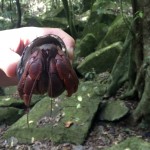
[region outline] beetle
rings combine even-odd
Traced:
[[[21,99],[23,99],[26,106],[29,107],[31,101],[32,95],[33,94],[43,94],[47,92],[49,96],[50,97],[54,98],[60,95],[66,90],[67,92],[67,96],[70,96],[77,91],[79,82],[78,78],[70,62],[67,54],[66,47],[63,41],[59,36],[53,34],[49,34],[45,36],[38,37],[29,44],[23,51],[20,62],[18,63],[17,70],[17,75],[19,79],[19,82],[17,87],[19,95],[20,95]]]

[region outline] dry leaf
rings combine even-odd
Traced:
[[[65,123],[65,127],[68,128],[72,125],[73,125],[73,122],[72,121],[68,121]]]

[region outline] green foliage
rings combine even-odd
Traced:
[[[40,22],[44,22],[45,19],[46,20],[50,19],[51,20],[56,18],[54,17],[60,17],[64,19],[64,18],[68,20],[68,24],[65,27],[66,30],[68,25],[69,25],[71,33],[73,33],[73,37],[76,33],[74,25],[75,24],[76,24],[75,14],[78,15],[82,13],[84,8],[83,7],[83,0],[64,0],[65,1],[60,0],[50,0],[52,1],[47,0],[43,0],[41,1],[37,0],[31,1],[19,0],[21,7],[22,16],[21,17],[22,21],[22,25],[20,26],[28,26],[28,25],[32,26],[36,26],[36,23],[35,25],[34,20],[29,23],[26,21],[31,20],[26,18],[40,18],[37,20],[43,20],[43,21]],[[0,12],[0,29],[2,30],[12,28],[14,28],[16,24],[19,19],[18,18],[19,13],[16,11],[18,10],[17,8],[16,1],[8,0],[4,0],[6,1],[0,1],[0,7],[1,5]],[[51,24],[47,25],[48,24],[42,24],[42,26],[47,26],[51,27]],[[65,29],[61,25],[60,28]],[[34,24],[29,24],[32,22]],[[55,26],[58,27],[60,27],[59,26]]]
[[[2,3],[2,0],[0,4],[1,4],[0,15],[0,30],[11,28],[16,20],[17,16],[16,18],[17,14],[16,13],[16,9],[15,2],[13,1],[7,0]]]
[[[81,39],[79,48],[80,52],[79,50],[79,55],[80,57],[84,57],[95,51],[95,48],[97,40],[95,36],[91,33],[86,34],[83,38],[84,39]]]
[[[96,0],[87,0],[89,1],[85,0],[82,0],[83,11],[87,11],[87,10],[91,9],[92,6],[95,1]]]
[[[110,14],[114,13],[115,9],[117,12],[119,5],[115,0],[100,0],[102,1],[97,0],[96,2],[98,3],[94,3],[97,5],[93,5],[93,10],[94,8],[97,12],[97,14],[104,14],[102,13]]]
[[[143,18],[144,14],[142,11],[137,11],[135,15],[135,19],[139,18]]]
[[[68,23],[71,35],[73,36],[71,37],[77,38],[77,33],[74,23],[74,19],[73,12],[71,8],[72,7],[71,2],[71,0],[67,1],[69,0],[62,0],[65,11],[66,16]]]
[[[86,81],[87,80],[92,80],[96,77],[96,73],[94,68],[93,67],[91,72],[87,72],[84,77]]]

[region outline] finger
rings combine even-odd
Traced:
[[[50,30],[51,34],[55,34],[59,36],[64,42],[66,46],[67,50],[70,60],[73,60],[74,51],[75,45],[75,40],[68,34],[62,30],[57,28],[52,28],[51,32]],[[48,29],[49,28],[45,28],[45,33],[49,32],[47,31]]]
[[[8,77],[14,77],[16,76],[16,72],[17,64],[20,59],[20,56],[16,53],[12,51],[8,50],[10,51],[6,50],[2,50],[1,52],[0,59],[2,63],[0,63],[0,69],[3,70]]]
[[[26,27],[22,28],[16,29],[1,31],[0,34],[0,41],[4,41],[0,44],[0,54],[1,52],[0,59],[2,63],[0,63],[0,69],[2,69],[5,73],[7,76],[12,77],[16,75],[16,68],[17,64],[20,59],[19,53],[20,55],[21,55],[24,48],[26,46],[37,37],[49,34],[55,34],[59,36],[64,42],[67,48],[68,53],[70,60],[73,60],[73,51],[75,46],[75,42],[73,38],[65,32],[63,30],[56,28],[47,28],[30,27]],[[17,52],[18,53],[17,55],[13,52]]]
[[[57,28],[46,28],[30,27],[23,27],[25,28],[21,28],[19,31],[21,42],[22,40],[25,46],[27,45],[36,38],[40,36],[46,35],[49,34],[54,34],[59,36],[64,42],[66,46],[69,57],[72,61],[73,57],[73,53],[75,45],[75,40],[68,34],[62,30]],[[22,45],[21,43],[19,47],[22,47]],[[19,49],[16,50],[19,51]]]
[[[36,38],[40,36],[46,35],[49,34],[54,34],[59,36],[64,42],[67,48],[68,53],[70,58],[73,59],[73,52],[75,45],[75,40],[68,34],[61,29],[57,28],[47,28],[29,27],[23,27],[25,28],[21,28],[9,30],[0,31],[0,41],[5,41],[0,44],[0,50],[3,50],[4,48],[13,50],[19,54],[21,54],[25,46],[26,46]]]

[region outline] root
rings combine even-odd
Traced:
[[[150,75],[150,66],[148,66],[147,70],[146,68],[145,79],[145,85],[143,93],[140,101],[136,109],[134,110],[133,115],[134,120],[137,121],[143,117],[144,116],[146,116],[150,114],[150,106],[149,108],[150,104],[150,81],[149,83]]]
[[[138,72],[137,77],[136,75],[136,79],[134,85],[131,89],[129,88],[126,93],[122,96],[120,97],[123,99],[127,98],[131,98],[135,96],[137,94],[138,94],[138,98],[141,99],[142,95],[144,88],[143,90],[144,86],[144,83],[143,83],[145,75],[145,68],[144,70],[145,66],[146,65],[142,65]]]
[[[132,39],[132,35],[129,33],[131,32],[129,32],[124,43],[123,48],[119,56],[118,57],[116,62],[112,70],[111,75],[111,82],[107,90],[107,92],[105,96],[108,97],[115,94],[117,91],[124,83],[128,78],[129,62],[130,47]]]

